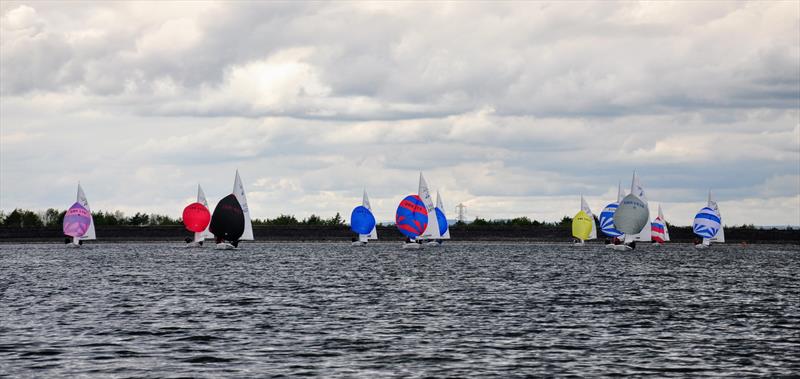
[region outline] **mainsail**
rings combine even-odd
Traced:
[[[418,196],[421,200],[427,212],[428,218],[428,222],[427,227],[419,236],[420,239],[437,239],[441,238],[438,221],[436,216],[434,203],[427,184],[421,172],[420,171],[419,181]]]
[[[202,233],[195,233],[194,241],[196,242],[200,241],[204,239],[213,238],[213,234],[209,231],[210,224]],[[204,192],[199,184],[198,185],[197,202],[202,204],[208,209],[209,209],[207,201]]]
[[[581,240],[591,240],[597,238],[597,231],[596,226],[594,220],[594,216],[591,211],[587,203],[581,194],[581,210],[588,216],[591,221],[591,229],[588,237]]]
[[[78,203],[89,212],[90,222],[89,227],[83,235],[79,237],[75,237],[75,243],[79,240],[96,240],[95,226],[93,222],[93,218],[91,216],[91,212],[89,204],[85,194],[79,182],[78,186],[76,203]]]
[[[644,203],[647,208],[648,205],[648,201],[644,190],[635,171],[634,172],[632,182],[631,193],[634,194]],[[648,216],[647,221],[640,231],[633,236],[633,240],[638,241],[651,241],[651,225],[649,217],[649,207],[648,209]]]
[[[449,226],[444,209],[442,198],[438,190],[437,189],[437,194],[436,207],[435,211],[436,213],[437,221],[439,225],[440,239],[450,239]]]
[[[242,209],[244,217],[244,231],[239,240],[253,240],[254,238],[251,220],[248,206],[244,188],[238,170],[236,170],[235,183],[234,182],[233,192]]]
[[[721,213],[719,209],[718,205],[714,200],[713,202],[711,192],[709,189],[708,197],[708,201],[707,206],[715,210],[720,219],[720,226],[718,231],[716,235],[711,238],[710,242],[715,242],[724,243],[725,241],[724,229],[721,218]]]
[[[378,239],[377,228],[377,224],[376,224],[369,233],[368,232],[364,238],[366,240],[376,240]],[[373,211],[372,210],[368,196],[366,190],[364,189],[362,200],[362,205],[366,208],[371,212]],[[373,216],[374,218],[374,213]]]
[[[619,206],[619,203],[622,201],[624,193],[620,182],[618,182],[618,197],[616,201],[606,206],[601,212],[599,219],[601,232],[610,237],[619,237],[624,234],[614,227],[614,215]]]

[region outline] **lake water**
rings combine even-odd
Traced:
[[[89,244],[81,249],[67,249],[59,245],[0,245],[0,373],[15,377],[242,377],[267,376],[382,377],[506,377],[532,375],[650,375],[654,376],[783,375],[800,373],[800,246],[777,246],[716,245],[709,251],[696,251],[690,246],[640,247],[634,252],[612,252],[599,245],[577,248],[568,245],[453,243],[439,249],[403,252],[397,243],[384,243],[353,249],[347,244],[264,244],[244,242],[241,251],[183,250],[176,244]]]

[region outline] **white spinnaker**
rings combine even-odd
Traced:
[[[253,230],[246,197],[244,188],[238,170],[237,170],[233,189],[233,193],[242,208],[244,216],[245,222],[245,227],[243,235],[240,238],[240,240],[254,240]]]
[[[634,194],[646,205],[648,204],[647,198],[644,190],[635,171],[634,170],[631,189],[631,193]],[[651,222],[649,216],[649,208],[648,211],[648,217],[647,222],[641,231],[637,234],[633,236],[633,240],[638,241],[651,241],[652,237]]]
[[[420,173],[418,195],[425,205],[428,215],[428,223],[426,229],[417,239],[437,239],[441,238],[439,231],[438,221],[436,216],[434,203],[427,184],[422,173]]]
[[[588,239],[586,240],[592,240],[597,238],[597,231],[596,224],[594,218],[594,216],[589,207],[583,196],[581,194],[581,210],[589,216],[589,217],[592,221],[591,231]]]
[[[363,236],[365,239],[363,240],[376,240],[378,239],[377,228],[377,224],[376,222],[376,226],[374,226],[372,230],[369,234],[365,235],[360,235],[360,240]],[[364,190],[362,200],[362,206],[363,206],[372,212],[371,206],[369,200],[366,190]],[[374,217],[374,212],[373,215]]]
[[[723,243],[725,242],[724,229],[724,225],[722,219],[721,213],[719,209],[718,205],[714,200],[713,202],[711,192],[709,189],[708,197],[708,201],[707,206],[712,209],[716,211],[720,219],[720,229],[714,237],[709,240],[709,242],[714,242]]]
[[[445,209],[443,203],[442,198],[438,190],[437,189],[437,193],[436,208],[441,211],[444,216],[445,214],[445,219],[446,221],[446,216]],[[450,239],[449,224],[448,226],[447,224],[446,229],[444,234],[439,237],[442,239]],[[438,222],[438,217],[437,220]]]
[[[194,235],[194,242],[198,242],[209,238],[213,238],[213,234],[209,232],[210,222],[208,227],[202,232],[196,232]],[[198,183],[197,202],[203,204],[208,210],[208,204],[204,192]]]
[[[91,214],[91,210],[88,201],[84,192],[79,182],[77,192],[77,200],[89,213],[91,222],[89,227],[84,235],[80,237],[74,237],[74,241],[76,242],[80,240],[95,240],[96,238],[95,226]]]

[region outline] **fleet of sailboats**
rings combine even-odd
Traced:
[[[202,247],[205,239],[215,238],[215,249],[225,250],[238,248],[240,242],[254,239],[252,223],[243,182],[237,169],[232,193],[221,199],[211,214],[202,186],[197,186],[197,200],[184,208],[183,221],[186,228],[194,235],[186,240],[186,247]],[[606,247],[622,251],[634,249],[637,241],[652,241],[655,247],[670,241],[669,229],[660,204],[655,218],[651,222],[647,196],[638,176],[634,170],[630,191],[627,196],[618,182],[617,201],[607,205],[599,215],[599,228],[601,232],[614,240],[607,240]],[[407,237],[403,249],[420,249],[424,246],[440,246],[444,240],[450,239],[450,232],[441,195],[437,190],[435,204],[425,176],[420,172],[417,193],[406,196],[398,205],[395,221],[398,230]],[[96,239],[95,227],[88,201],[79,182],[75,202],[65,214],[63,225],[66,244],[71,247],[80,247],[83,241]],[[696,214],[693,225],[693,232],[699,237],[695,247],[699,249],[709,248],[712,242],[725,243],[724,229],[719,208],[709,191],[706,205]],[[369,240],[378,240],[377,223],[365,188],[361,204],[353,209],[350,220],[350,229],[358,235],[352,242],[352,246],[366,246]],[[586,241],[596,239],[598,226],[585,197],[581,195],[581,209],[572,219],[572,234],[575,239],[573,245],[583,246]]]

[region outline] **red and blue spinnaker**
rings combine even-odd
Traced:
[[[396,225],[400,232],[411,239],[415,239],[424,232],[427,227],[428,221],[428,213],[424,203],[418,195],[409,195],[402,200],[397,208],[396,217]]]

